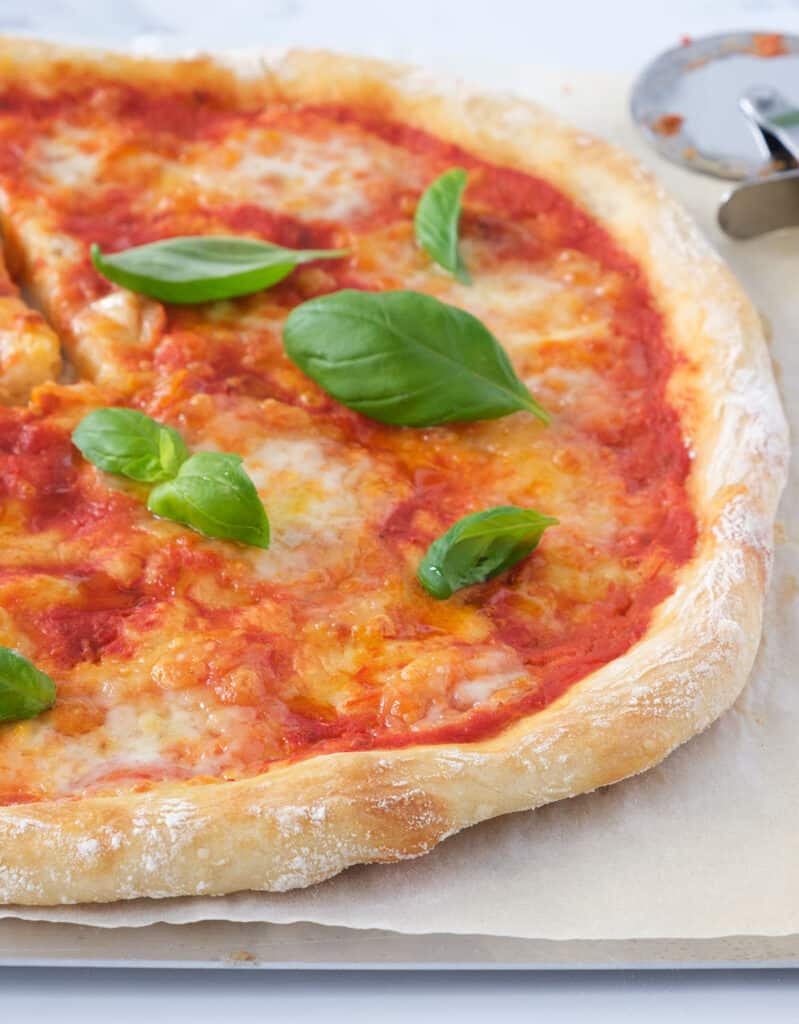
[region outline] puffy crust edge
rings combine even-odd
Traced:
[[[749,674],[758,644],[776,508],[786,475],[789,439],[758,317],[740,287],[685,213],[632,159],[609,145],[573,130],[535,105],[513,97],[484,95],[407,67],[326,53],[302,52],[239,61],[200,59],[180,63],[149,61],[8,39],[0,42],[0,77],[57,75],[59,62],[76,61],[113,76],[241,90],[257,99],[277,95],[296,101],[357,102],[461,144],[495,161],[550,178],[599,220],[645,270],[680,360],[668,387],[695,460],[690,485],[701,532],[696,556],[681,572],[674,593],[657,608],[648,635],[623,656],[580,681],[553,705],[484,742],[329,755],[279,767],[258,777],[221,784],[166,784],[151,791],[0,808],[0,901],[35,905],[254,890],[284,890],[321,881],[358,862],[392,861],[425,853],[446,836],[481,820],[589,791],[647,769],[705,727],[733,703]]]

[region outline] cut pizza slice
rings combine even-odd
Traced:
[[[756,647],[774,509],[784,475],[785,431],[757,318],[742,293],[684,216],[625,157],[521,102],[439,91],[410,72],[383,64],[298,53],[247,76],[211,60],[165,63],[62,51],[14,41],[0,66],[0,216],[17,271],[62,337],[78,381],[39,387],[28,407],[0,410],[0,644],[17,650],[56,681],[56,705],[34,718],[0,727],[0,897],[21,902],[88,900],[306,885],[354,863],[414,855],[471,822],[595,788],[650,766],[721,713],[742,687]],[[269,549],[192,529],[192,514],[153,515],[150,482],[105,469],[72,444],[73,433],[91,412],[120,404],[178,432],[187,451],[236,455],[270,517]],[[346,250],[345,254],[299,266],[272,287],[214,302],[169,304],[107,280],[90,262],[92,244],[108,255],[172,236],[248,237],[298,250]],[[441,179],[466,183],[449,215],[449,255],[436,260],[416,236],[415,213],[425,192]],[[461,388],[466,365],[543,405],[469,402]],[[421,585],[422,562],[445,575],[445,588]],[[285,323],[303,305],[307,314],[300,342]],[[512,533],[535,518],[544,536]]]
[[[58,377],[61,367],[60,343],[58,337],[41,315],[25,303],[8,273],[0,246],[0,404],[20,404],[26,402],[33,388],[45,382],[54,380]]]

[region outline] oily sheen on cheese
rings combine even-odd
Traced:
[[[672,590],[674,573],[693,553],[697,527],[684,486],[691,464],[665,390],[673,362],[659,315],[639,269],[598,225],[547,182],[490,163],[416,129],[376,119],[365,109],[255,102],[247,97],[72,76],[67,68],[48,88],[9,84],[0,104],[0,216],[16,268],[62,340],[78,381],[56,384],[57,361],[38,377],[30,404],[0,409],[0,644],[17,648],[57,681],[59,698],[53,710],[0,732],[0,800],[10,803],[150,788],[168,780],[239,780],[315,754],[479,739],[560,698],[575,681],[626,652],[646,631],[653,610]],[[298,302],[342,288],[420,290],[474,313],[495,333],[520,375],[554,419],[547,428],[525,412],[491,421],[424,429],[391,429],[336,404],[285,357],[281,325]],[[179,429],[190,448],[239,452],[271,517],[273,545],[266,552],[208,539],[147,513],[145,488],[95,469],[70,444],[70,432],[88,411],[125,403]],[[348,257],[298,269],[280,285],[250,297],[193,307],[169,307],[111,286],[93,270],[87,253],[93,241],[109,252],[176,234],[240,234],[294,247],[346,248]],[[501,503],[530,507],[558,518],[534,554],[509,572],[436,603],[419,587],[414,573],[427,546],[461,516]],[[460,238],[474,285],[460,285],[414,244],[413,213],[423,188],[453,165],[469,171]]]

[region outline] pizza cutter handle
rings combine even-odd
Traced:
[[[762,179],[753,179],[738,186],[724,197],[718,211],[718,222],[723,231],[732,238],[748,239],[779,229],[799,226],[799,169],[776,174]]]
[[[718,223],[728,236],[739,239],[752,238],[778,229],[799,226],[799,111],[772,87],[754,86],[745,91],[739,102],[742,111],[748,119],[765,159],[775,168],[789,168],[746,181],[724,196],[718,212]]]

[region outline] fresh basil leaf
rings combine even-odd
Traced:
[[[347,254],[345,250],[294,250],[252,239],[233,236],[183,236],[138,246],[113,254],[103,254],[96,243],[91,246],[91,259],[97,271],[113,282],[134,291],[164,302],[179,304],[189,304],[224,299],[248,294],[273,286],[288,275],[296,266],[316,260],[338,258]]]
[[[103,470],[143,482],[157,482],[173,478],[188,456],[188,452],[179,432],[133,409],[112,407],[98,409],[88,414],[73,431],[72,440],[87,460]]]
[[[29,660],[12,649],[0,646],[0,721],[12,721],[33,718],[53,705],[56,695],[55,685],[52,679],[33,665]]]
[[[417,242],[431,257],[435,262],[449,271],[462,283],[469,284],[471,279],[459,250],[459,227],[462,197],[467,181],[467,172],[461,168],[454,168],[444,173],[431,184],[422,195],[416,209],[414,224]]]
[[[198,452],[184,462],[175,478],[154,488],[149,497],[148,508],[156,515],[185,525],[209,537],[225,539],[263,548],[269,548],[270,533],[267,515],[252,481],[242,467],[242,458],[236,454],[213,452]]]
[[[533,551],[547,527],[558,523],[557,519],[515,506],[500,506],[465,516],[430,545],[418,568],[417,577],[422,586],[436,599],[446,599],[455,591],[467,586],[487,580],[510,568]]]
[[[516,375],[508,357],[490,331],[474,316],[425,294],[411,291],[371,292],[343,290],[305,302],[290,313],[284,325],[283,338],[287,355],[312,379],[345,406],[383,423],[419,427],[453,422],[496,418],[525,409],[546,423],[550,419]]]

